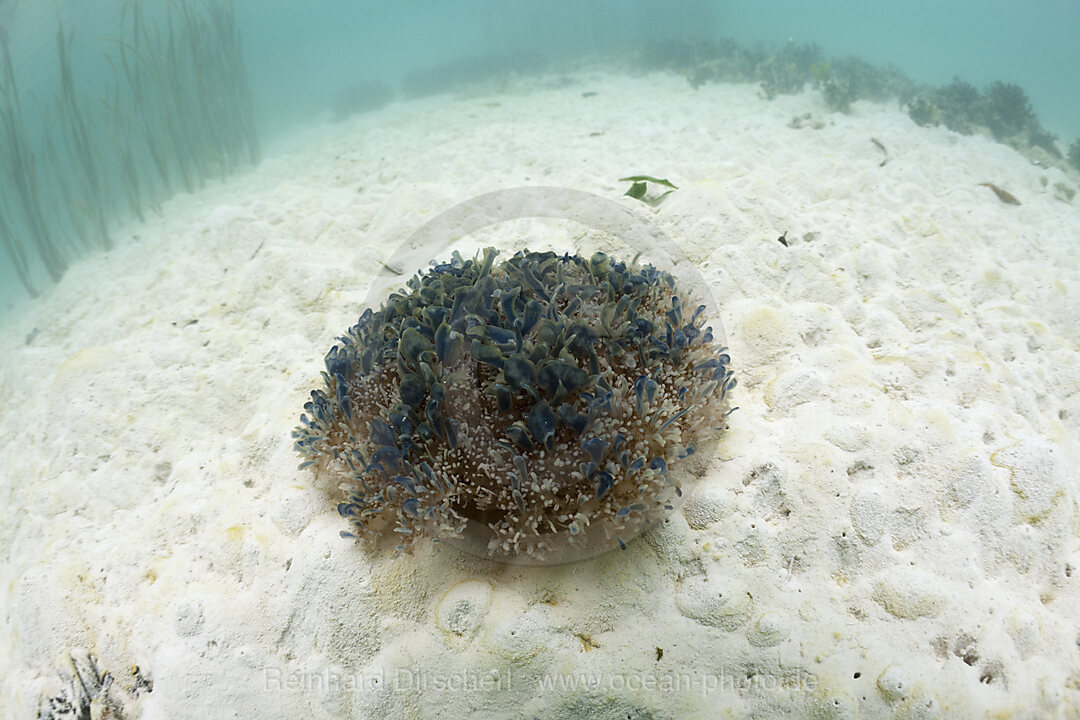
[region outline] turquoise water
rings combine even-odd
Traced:
[[[1027,3],[1003,0],[984,2],[798,2],[597,2],[417,2],[398,5],[324,0],[310,3],[282,3],[269,13],[264,3],[241,1],[238,7],[259,96],[280,113],[297,103],[301,109],[326,100],[348,76],[370,73],[396,81],[412,70],[468,54],[540,52],[554,59],[597,55],[662,38],[731,38],[745,44],[817,43],[828,56],[854,55],[876,64],[893,64],[917,81],[944,85],[956,75],[982,88],[994,79],[1021,84],[1045,126],[1067,142],[1080,135],[1080,88],[1076,68],[1080,67],[1080,3],[1068,0]]]
[[[316,102],[320,93],[331,93],[336,82],[366,69],[395,80],[411,70],[466,54],[540,52],[554,58],[599,54],[662,38],[730,38],[746,44],[818,43],[829,56],[854,55],[876,64],[893,64],[918,81],[943,84],[958,76],[980,87],[996,79],[1023,85],[1045,126],[1069,142],[1080,134],[1080,87],[1076,68],[1080,68],[1080,3],[1068,0],[1027,3],[1004,0],[981,2],[800,2],[589,2],[421,2],[396,5],[327,0],[267,11],[263,2],[241,2],[238,6],[253,65],[253,78],[269,105],[293,97]]]
[[[208,90],[193,81],[196,52],[184,64],[168,66],[190,84],[181,100],[166,108],[161,95],[134,101],[135,84],[117,69],[122,49],[133,45],[132,7],[142,6],[147,33],[141,41],[146,49],[163,40],[168,6],[176,19],[185,7],[200,28],[208,7],[228,7],[225,3],[48,3],[8,0],[0,3],[0,22],[9,40],[13,82],[5,78],[6,117],[20,116],[0,138],[0,219],[8,244],[0,256],[0,311],[9,311],[34,293],[47,293],[69,263],[120,240],[112,236],[125,224],[155,210],[172,194],[192,190],[259,162],[262,147],[300,127],[376,107],[392,98],[451,91],[468,83],[540,73],[565,73],[592,64],[634,72],[667,70],[687,73],[711,51],[697,44],[730,40],[758,58],[813,44],[821,50],[815,68],[851,55],[880,68],[892,65],[925,93],[958,77],[984,92],[995,80],[1024,89],[1040,127],[1064,157],[1080,133],[1080,48],[1075,41],[1080,25],[1080,3],[1071,0],[958,2],[685,2],[670,4],[637,1],[439,2],[380,3],[338,0],[298,3],[237,0],[229,36],[238,39],[235,73]],[[70,35],[74,106],[58,110],[61,72],[56,40],[58,20]],[[175,145],[208,137],[214,119],[234,124],[201,149],[206,160],[181,167],[193,150]],[[200,126],[184,108],[197,107],[199,91],[213,93]],[[141,87],[166,82],[149,62]],[[40,256],[45,242],[51,243],[52,267]],[[177,141],[176,128],[188,123],[187,140]],[[698,48],[690,60],[680,54],[688,47]],[[82,117],[82,129],[72,130],[74,117]],[[905,97],[886,100],[902,107]]]

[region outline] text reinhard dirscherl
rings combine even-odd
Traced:
[[[796,668],[781,676],[769,674],[732,674],[722,671],[712,674],[668,673],[608,673],[592,671],[541,674],[527,680],[515,677],[510,669],[478,671],[435,672],[404,668],[388,670],[350,672],[330,669],[308,672],[269,668],[264,671],[264,686],[267,691],[301,692],[305,691],[372,692],[498,692],[509,691],[527,682],[539,690],[565,692],[580,690],[615,692],[624,690],[669,693],[697,692],[707,696],[714,693],[809,692],[817,687],[817,677]]]

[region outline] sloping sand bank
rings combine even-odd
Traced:
[[[678,77],[594,75],[506,94],[407,102],[295,137],[250,174],[174,202],[115,251],[79,262],[46,296],[24,306],[0,328],[0,589],[0,692],[6,719],[32,716],[41,693],[58,693],[60,657],[84,647],[125,686],[133,664],[154,683],[129,708],[130,717],[550,718],[887,717],[1075,717],[1080,711],[1080,480],[1080,206],[1057,197],[1078,179],[1035,166],[1002,144],[916,126],[896,108],[857,102],[850,115],[828,114],[816,92],[764,101],[754,86],[689,87]],[[334,498],[297,467],[289,435],[335,336],[357,320],[373,274],[410,232],[440,211],[480,193],[526,185],[562,185],[618,200],[658,224],[700,268],[720,305],[739,381],[729,433],[681,512],[622,551],[567,567],[501,567],[425,543],[411,557],[368,553],[340,538]],[[476,240],[503,248],[597,250],[589,233],[548,223],[523,223]],[[655,208],[626,197],[618,178],[638,172],[669,178],[680,188]],[[982,183],[994,183],[1022,202],[1007,205]]]

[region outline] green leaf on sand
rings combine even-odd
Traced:
[[[667,187],[673,189],[679,189],[667,179],[658,178],[646,175],[636,175],[618,179],[621,183],[627,181],[635,183],[635,186],[645,182],[649,182]],[[634,190],[633,186],[630,190]]]

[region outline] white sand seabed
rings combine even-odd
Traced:
[[[132,718],[407,718],[1040,717],[1080,717],[1080,480],[1080,205],[1055,198],[1054,183],[1077,187],[1077,177],[1041,168],[991,140],[917,127],[896,107],[858,102],[850,115],[828,113],[816,92],[765,101],[752,85],[690,87],[680,77],[587,74],[511,94],[409,101],[297,136],[249,174],[169,203],[165,217],[129,229],[139,237],[77,263],[42,299],[22,305],[0,328],[0,499],[4,564],[0,574],[0,718],[29,718],[41,692],[57,692],[61,654],[86,647],[123,683],[135,663],[155,682]],[[340,538],[335,499],[297,466],[290,435],[333,340],[358,318],[379,261],[433,215],[482,192],[526,185],[560,185],[611,198],[652,219],[699,265],[720,306],[739,382],[729,431],[682,511],[623,551],[565,567],[501,567],[425,543],[411,555],[370,554]],[[591,254],[594,237],[556,223],[519,224],[481,238],[507,250],[562,245]],[[656,209],[622,196],[620,177],[638,172],[669,178],[680,187]],[[824,128],[790,129],[791,118],[809,111],[827,122]],[[1023,205],[1004,205],[982,182],[1008,189]]]

